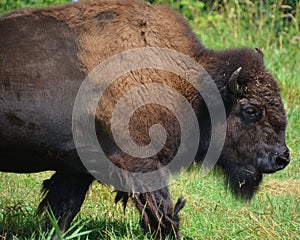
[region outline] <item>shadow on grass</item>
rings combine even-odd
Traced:
[[[99,217],[94,218],[87,216],[81,216],[79,215],[72,223],[70,230],[67,235],[61,239],[138,239],[151,239],[150,235],[144,235],[138,223],[138,219],[134,220],[126,218],[120,220],[97,218]],[[17,239],[21,240],[26,239],[40,239],[47,240],[51,238],[43,231],[46,222],[46,218],[52,217],[48,215],[44,217],[34,215],[34,209],[21,203],[14,204],[16,205],[6,206],[0,205],[0,240],[6,240]],[[56,227],[54,222],[53,226]],[[53,224],[52,220],[50,220]]]
[[[4,206],[0,205],[0,239],[19,239],[26,238],[26,239],[30,238],[32,233],[35,232],[39,225],[39,219],[33,215],[34,211],[31,207],[25,205],[19,202],[13,205],[9,205],[5,204]]]
[[[105,240],[120,239],[150,240],[151,238],[150,234],[145,235],[137,222],[131,222],[130,220],[126,219],[118,221],[117,220],[96,218],[91,220],[90,218],[86,217],[82,218],[76,218],[72,224],[70,233],[61,238],[64,239],[101,239]],[[13,215],[11,211],[6,217],[1,216],[0,223],[0,240],[9,240],[16,239],[20,240],[31,239],[47,240],[51,238],[42,230],[45,222],[41,217],[35,216],[32,212],[24,214],[23,210],[20,211],[21,208],[17,208],[17,211]],[[193,238],[183,236],[185,240],[193,240]],[[16,207],[12,210],[15,211]]]

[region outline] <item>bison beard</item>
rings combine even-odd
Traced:
[[[250,200],[258,189],[260,183],[262,179],[262,174],[256,169],[252,166],[251,165],[245,166],[241,166],[229,164],[222,166],[225,176],[225,182],[226,184],[230,189],[234,195],[235,196],[244,200]]]

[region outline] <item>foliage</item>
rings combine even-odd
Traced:
[[[51,5],[62,4],[67,2],[71,2],[73,0],[0,0],[0,14],[11,10],[19,8],[32,7],[39,7]]]

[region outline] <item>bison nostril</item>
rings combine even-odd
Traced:
[[[279,169],[283,169],[285,167],[289,164],[289,158],[287,158],[283,156],[278,156],[275,161],[277,166]]]
[[[287,150],[285,150],[283,155],[284,155],[285,158],[289,159],[290,155],[288,148]]]

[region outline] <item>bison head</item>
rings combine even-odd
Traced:
[[[227,183],[235,195],[244,199],[250,199],[258,188],[263,173],[271,173],[285,168],[289,162],[289,150],[286,145],[285,140],[285,131],[287,123],[284,107],[279,93],[279,89],[277,83],[272,76],[264,67],[262,52],[245,49],[223,53],[222,57],[226,59],[228,69],[222,76],[227,76],[226,85],[226,93],[228,101],[227,134],[224,148],[219,163],[225,173]]]

